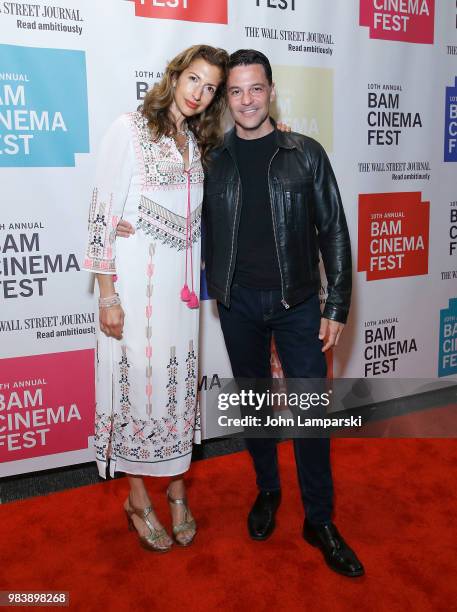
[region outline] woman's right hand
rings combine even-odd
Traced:
[[[121,305],[115,305],[115,306],[99,308],[99,322],[101,331],[108,337],[113,337],[119,340],[122,339],[124,320],[125,315]]]

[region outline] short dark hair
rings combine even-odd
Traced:
[[[270,85],[272,84],[272,69],[269,60],[262,52],[252,49],[240,49],[231,54],[229,58],[228,69],[230,70],[237,66],[258,64],[263,66],[267,79]]]

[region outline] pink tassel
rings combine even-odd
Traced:
[[[190,296],[187,306],[188,305],[189,308],[194,309],[199,308],[199,302],[198,298],[195,293],[195,292],[191,291]]]
[[[192,254],[191,233],[191,229],[190,225],[191,221],[190,192],[190,176],[187,170],[187,204],[186,227],[186,240],[185,269],[185,279],[186,281],[181,291],[181,300],[187,303],[188,308],[195,309],[199,308],[199,301],[193,289],[193,265]],[[189,290],[187,283],[188,261],[188,250],[190,250],[191,266],[191,281],[192,291]]]
[[[181,300],[188,303],[191,298],[191,293],[189,289],[187,284],[185,284],[182,289],[181,292]]]

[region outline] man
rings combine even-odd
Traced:
[[[275,98],[271,67],[266,55],[254,50],[239,50],[231,55],[227,85],[227,101],[236,126],[225,136],[223,145],[212,153],[206,176],[204,210],[206,237],[206,275],[209,295],[217,299],[221,325],[234,377],[241,379],[267,379],[271,377],[270,360],[271,339],[273,335],[286,378],[325,378],[326,372],[325,351],[337,344],[348,315],[351,290],[351,254],[349,236],[336,180],[324,150],[317,142],[303,135],[278,131],[270,117],[270,106]],[[330,442],[328,438],[293,439],[300,488],[306,515],[303,530],[304,539],[321,550],[329,568],[350,578],[363,575],[363,566],[331,521],[333,506],[333,487],[330,463]],[[281,497],[275,439],[246,439],[256,472],[259,493],[248,516],[248,531],[253,540],[264,540],[272,534]],[[328,282],[328,296],[322,317],[319,305],[319,249],[322,255]]]
[[[235,378],[266,379],[270,377],[270,349],[272,333],[286,378],[324,378],[326,373],[325,351],[337,344],[348,315],[351,290],[351,254],[349,236],[337,184],[328,159],[322,147],[315,141],[303,135],[278,131],[270,118],[270,106],[276,97],[270,63],[263,53],[252,50],[240,50],[230,55],[227,100],[236,127],[225,136],[224,144],[211,155],[205,184],[206,274],[209,294],[217,299],[221,326]],[[328,438],[293,439],[299,480],[306,516],[303,532],[304,539],[321,550],[328,565],[334,570],[349,577],[361,576],[364,572],[362,565],[331,522],[333,491],[330,463],[330,442]],[[263,540],[270,536],[275,526],[275,515],[281,499],[275,439],[247,439],[246,443],[253,459],[259,492],[248,518],[249,535],[256,540]],[[319,248],[322,255],[328,282],[328,296],[322,317],[319,305]]]

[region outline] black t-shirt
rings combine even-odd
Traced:
[[[261,289],[276,289],[281,288],[281,280],[276,246],[273,227],[271,205],[268,182],[268,170],[270,162],[277,148],[275,133],[274,131],[266,136],[252,140],[248,140],[236,137],[235,148],[237,163],[241,179],[241,213],[238,237],[237,257],[233,282],[246,287]]]

